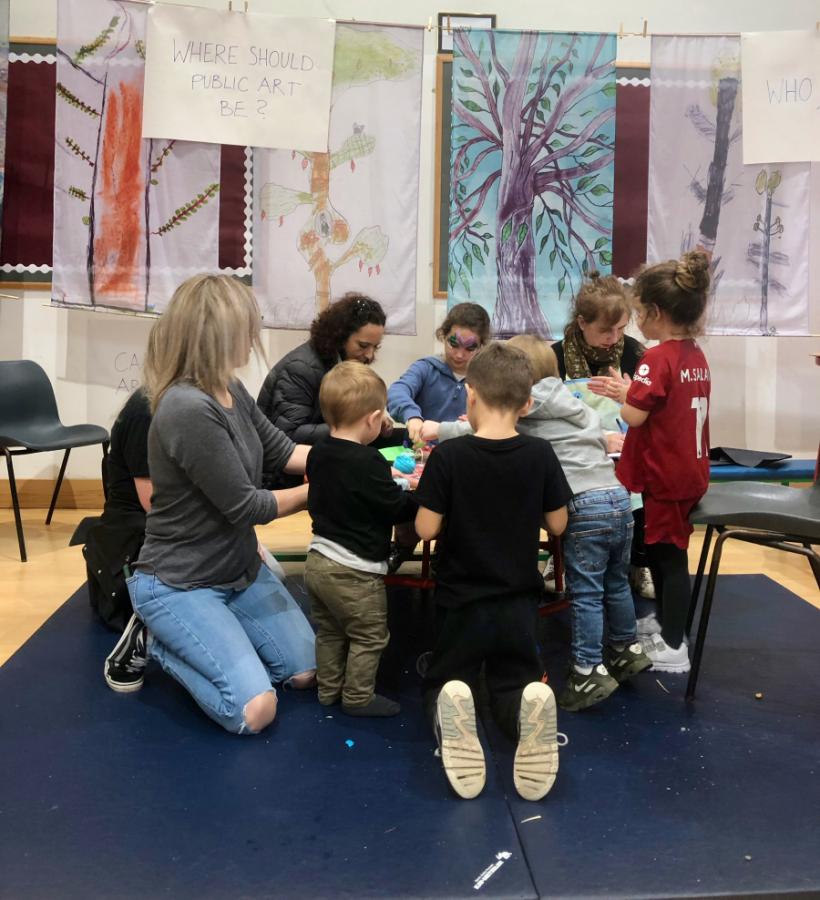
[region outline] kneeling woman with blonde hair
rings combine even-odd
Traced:
[[[308,621],[283,585],[260,561],[253,527],[306,508],[307,485],[273,492],[260,489],[263,467],[303,474],[309,447],[295,445],[266,419],[235,373],[260,346],[261,317],[252,291],[242,283],[228,276],[197,275],[178,287],[167,310],[157,322],[143,371],[153,413],[148,442],[148,458],[153,491],[144,544],[128,586],[136,614],[148,629],[148,655],[185,687],[206,714],[232,733],[257,733],[273,721],[278,706],[274,683],[308,688],[315,676],[314,636]]]

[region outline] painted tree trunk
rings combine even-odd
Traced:
[[[718,86],[717,101],[716,130],[713,157],[709,167],[707,188],[703,214],[700,224],[699,246],[711,254],[714,250],[718,228],[724,187],[729,145],[729,132],[738,90],[738,79],[733,77],[725,77],[720,79]]]
[[[769,333],[768,316],[769,257],[771,245],[772,192],[767,191],[766,198],[765,218],[762,230],[761,288],[761,300],[759,326],[762,334],[766,335]]]
[[[527,147],[522,146],[521,113],[528,76],[532,66],[537,37],[523,34],[510,73],[510,80],[500,112],[503,147],[495,226],[496,242],[497,293],[493,321],[494,332],[499,338],[524,333],[533,333],[548,337],[549,327],[539,306],[535,284],[535,245],[532,230],[533,209],[535,200],[534,174],[526,157]]]
[[[142,83],[122,81],[107,91],[104,119],[96,162],[98,177],[94,200],[96,227],[90,229],[90,245],[94,247],[92,263],[95,302],[104,304],[109,297],[119,306],[125,305],[137,309],[144,309],[146,264],[145,251],[144,196],[145,178],[143,145],[141,135]]]
[[[310,190],[314,200],[313,213],[314,223],[318,222],[329,206],[330,168],[330,153],[312,153],[311,183]],[[316,281],[315,306],[317,314],[325,310],[329,306],[331,294],[331,263],[326,253],[325,242],[320,240],[318,234],[315,249],[308,260]]]

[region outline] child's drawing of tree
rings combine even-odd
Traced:
[[[718,58],[712,70],[712,83],[709,94],[712,109],[704,111],[699,103],[692,103],[685,113],[699,136],[704,139],[712,152],[705,185],[697,172],[691,177],[690,190],[702,206],[703,210],[696,237],[690,229],[681,242],[681,253],[697,248],[713,254],[716,243],[722,207],[734,198],[733,188],[726,189],[725,185],[729,148],[742,137],[740,126],[732,127],[738,116],[738,94],[740,81],[739,58]],[[723,274],[719,258],[712,257],[712,294],[716,290]]]
[[[493,326],[499,336],[528,332],[550,336],[564,323],[550,323],[539,302],[539,289],[567,302],[589,270],[609,271],[612,260],[612,205],[615,108],[614,37],[603,35],[551,35],[456,31],[454,39],[453,91],[448,279],[451,297],[494,303]]]
[[[135,17],[128,3],[109,3],[114,14],[100,31],[71,52],[58,46],[58,55],[67,67],[62,70],[82,77],[70,87],[58,80],[56,87],[57,101],[64,105],[61,140],[58,134],[57,152],[70,154],[88,166],[81,183],[56,184],[54,188],[78,203],[77,219],[87,231],[86,270],[89,302],[149,309],[151,245],[152,236],[161,238],[203,208],[219,192],[219,183],[207,184],[154,231],[150,227],[152,188],[158,186],[162,167],[174,148],[175,141],[143,141],[141,136],[144,44],[139,35],[144,31],[144,12]]]
[[[764,168],[759,173],[755,182],[755,189],[757,194],[765,197],[765,206],[763,214],[758,214],[753,225],[753,230],[761,234],[761,239],[750,243],[747,252],[747,259],[758,268],[761,287],[759,321],[760,333],[764,335],[776,333],[774,328],[769,326],[768,303],[770,289],[781,295],[786,293],[786,286],[772,276],[770,270],[772,265],[789,265],[789,255],[772,249],[772,238],[780,238],[785,229],[780,216],[776,216],[773,221],[773,197],[782,180],[780,169],[770,173]]]
[[[260,189],[261,218],[282,225],[286,217],[305,205],[309,208],[298,238],[298,250],[315,279],[316,312],[320,312],[328,306],[332,293],[332,275],[341,267],[356,260],[361,271],[366,267],[369,275],[378,275],[389,244],[389,236],[376,224],[361,229],[351,240],[348,220],[331,203],[332,171],[345,164],[355,173],[358,164],[376,151],[377,139],[361,124],[351,121],[351,134],[338,146],[326,152],[292,152],[292,158],[300,166],[294,181],[304,178],[307,184],[297,187],[269,182]],[[333,77],[333,103],[347,90],[381,81],[401,80],[415,75],[419,69],[416,55],[399,44],[388,34],[379,30],[365,30],[337,25]]]

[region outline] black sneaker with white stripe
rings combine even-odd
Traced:
[[[147,628],[136,615],[132,615],[121,637],[112,651],[106,659],[104,670],[105,679],[110,688],[117,692],[133,692],[141,689],[144,679],[144,671],[147,660],[146,647]]]

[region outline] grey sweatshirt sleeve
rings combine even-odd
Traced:
[[[219,411],[217,402],[200,392],[188,391],[183,393],[168,393],[163,399],[158,423],[158,437],[167,455],[230,523],[236,526],[263,524],[276,518],[278,510],[276,500],[270,491],[256,488],[251,481],[239,457],[229,432],[226,417]]]
[[[459,420],[451,422],[441,422],[439,426],[439,442],[465,435],[473,434],[473,430],[469,422],[465,420]]]

